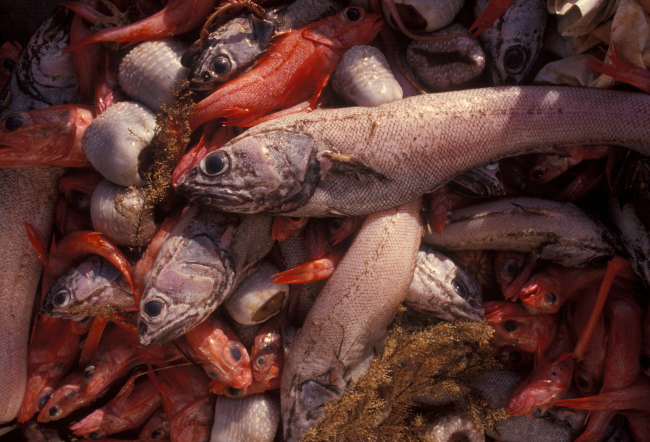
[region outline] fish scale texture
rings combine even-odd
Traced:
[[[53,222],[54,208],[57,198],[56,182],[65,170],[59,166],[10,170],[0,170],[0,180],[3,196],[0,202],[0,217],[3,221],[3,228],[0,240],[2,278],[0,280],[0,298],[5,312],[0,325],[0,424],[10,421],[16,417],[24,395],[26,385],[28,342],[33,305],[43,266],[33,249],[27,237],[24,221],[35,227],[43,240],[48,243]]]
[[[307,393],[301,398],[303,383],[312,380],[324,385],[334,385],[341,393],[349,381],[361,375],[366,362],[374,355],[374,346],[383,336],[387,327],[406,295],[415,267],[421,232],[420,201],[415,201],[393,209],[370,215],[361,228],[359,234],[317,298],[293,344],[286,362],[282,380],[281,401],[285,435],[296,439],[304,428],[300,421],[306,419],[301,410],[309,410],[311,397]],[[340,373],[340,380],[332,379],[333,370]]]
[[[319,155],[328,151],[354,156],[371,169],[386,176],[391,181],[383,182],[371,176],[351,173],[330,173],[321,161],[321,179],[313,195],[306,205],[284,214],[290,216],[330,216],[335,211],[351,216],[373,213],[403,204],[437,188],[466,170],[506,157],[525,153],[551,151],[554,146],[566,144],[607,144],[627,147],[650,156],[650,96],[643,94],[582,88],[536,86],[532,87],[511,86],[468,90],[417,96],[371,108],[357,107],[341,109],[316,110],[308,114],[300,113],[258,125],[224,146],[223,151],[228,152],[240,140],[278,130],[309,135],[315,139]],[[224,210],[237,211],[237,207],[223,207]]]
[[[217,397],[215,412],[215,420],[211,435],[211,442],[246,442],[250,441],[263,442],[272,442],[275,436],[280,417],[279,403],[267,394],[255,394],[239,399],[234,399],[221,395]]]

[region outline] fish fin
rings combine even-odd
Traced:
[[[468,34],[470,37],[475,38],[486,30],[500,18],[514,2],[514,0],[491,0],[469,29]]]
[[[102,316],[96,316],[94,319],[90,330],[87,337],[79,359],[79,366],[83,367],[87,366],[99,347],[100,340],[107,325],[107,318]]]
[[[363,175],[375,178],[383,183],[392,181],[391,179],[369,167],[360,160],[352,155],[347,155],[327,152],[322,155],[332,163],[330,170],[333,172],[348,174],[349,173],[354,174],[359,180],[359,175]]]
[[[334,271],[339,261],[327,257],[326,258],[315,260],[286,271],[285,271],[272,276],[277,278],[272,282],[277,283],[299,284],[302,283],[313,282],[328,278]]]
[[[599,409],[597,405],[601,405],[602,401],[598,396],[587,397],[570,399],[564,399],[559,401],[555,403],[555,406],[587,410]]]
[[[26,228],[28,238],[38,257],[45,266],[48,262],[49,256],[44,242],[35,228],[28,223],[25,222],[24,224]],[[52,246],[54,248],[54,242]]]
[[[610,57],[611,66],[590,55],[590,57],[595,63],[585,60],[582,61],[585,65],[604,75],[609,76],[617,80],[625,82],[634,86],[650,94],[650,71],[629,64],[622,60],[618,54],[614,42],[610,45],[611,53]]]

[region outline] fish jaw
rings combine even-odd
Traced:
[[[530,418],[537,417],[536,414],[542,415],[560,399],[568,390],[568,386],[548,380],[541,380],[526,385],[522,391],[518,387],[511,395],[508,400],[506,408],[507,412],[512,416],[525,416]]]
[[[44,404],[48,402],[54,390],[55,382],[49,380],[39,373],[34,373],[28,378],[27,388],[19,413],[17,417],[17,421],[23,423],[29,420],[35,414],[40,412]]]
[[[67,416],[75,410],[90,402],[93,399],[87,395],[81,384],[83,377],[80,372],[76,372],[69,376],[67,382],[65,382],[56,390],[52,394],[50,399],[41,410],[38,416],[38,421],[44,423],[60,419]]]
[[[193,168],[179,185],[177,189],[180,193],[201,204],[217,206],[222,210],[243,213],[258,213],[278,208],[275,212],[280,213],[292,210],[304,205],[314,192],[320,180],[320,166],[316,156],[316,144],[311,136],[279,130],[254,136],[243,134],[229,143],[221,149],[207,155]],[[218,173],[208,174],[218,169]]]
[[[129,422],[109,412],[104,408],[99,408],[76,424],[69,428],[73,431],[75,435],[87,438],[98,439],[114,432],[110,430],[114,427],[119,428],[127,426]]]

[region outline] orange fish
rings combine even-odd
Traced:
[[[304,27],[278,36],[262,58],[246,73],[222,86],[208,97],[196,105],[189,124],[194,129],[211,120],[218,118],[229,118],[229,124],[238,125],[249,124],[275,109],[286,109],[307,100],[314,106],[344,52],[352,46],[368,44],[377,34],[383,23],[378,14],[372,14],[359,7],[347,7],[338,14],[310,24]]]
[[[73,62],[77,73],[79,77],[79,91],[81,102],[87,102],[92,101],[95,93],[95,78],[98,66],[97,65],[103,54],[103,47],[100,45],[92,45],[80,47],[73,51]],[[94,35],[83,22],[82,16],[77,13],[73,18],[70,31],[70,45]]]
[[[616,154],[613,146],[601,145],[593,146],[577,146],[559,147],[557,150],[563,155],[549,153],[539,155],[530,172],[529,179],[539,184],[543,184],[548,182],[560,175],[570,168],[585,160],[612,157]]]
[[[495,251],[495,270],[497,282],[501,288],[505,298],[511,301],[516,301],[521,286],[529,279],[539,255],[535,255],[530,258],[524,253],[508,251]]]
[[[6,117],[0,129],[0,168],[20,168],[46,165],[70,167],[84,167],[90,165],[82,148],[82,137],[85,130],[93,119],[92,108],[81,104],[65,104],[41,109],[36,109],[28,112],[20,111],[13,112]]]
[[[151,417],[143,428],[139,436],[139,440],[143,442],[155,442],[169,438],[170,431],[169,426],[169,420],[163,408],[161,408]]]
[[[611,55],[609,55],[611,66],[590,55],[595,64],[590,61],[583,60],[583,63],[602,74],[627,83],[632,85],[650,94],[650,71],[629,64],[622,60],[619,55],[613,42],[610,47],[611,51]],[[612,33],[616,30],[613,28]]]

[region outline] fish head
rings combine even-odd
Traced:
[[[290,211],[304,205],[313,193],[320,179],[320,165],[316,157],[316,143],[311,136],[286,130],[274,130],[250,135],[245,133],[231,141],[222,148],[207,155],[193,168],[179,185],[177,190],[197,203],[217,206],[220,210],[242,213],[258,213],[272,210],[278,213]]]
[[[208,396],[207,398],[203,398],[192,403],[174,416],[170,421],[170,430],[173,440],[180,442],[209,442],[214,418],[215,400],[214,396]]]
[[[538,184],[544,184],[550,181],[566,171],[569,167],[569,158],[565,155],[545,154],[540,154],[529,173],[529,179]]]
[[[56,390],[52,392],[49,400],[42,408],[38,416],[38,421],[44,423],[60,419],[66,416],[86,403],[90,400],[83,387],[83,372],[77,371],[68,376],[64,379]]]
[[[273,23],[267,20],[259,19],[252,14],[248,16],[236,18],[228,22],[210,34],[202,48],[200,40],[194,44],[182,55],[181,64],[190,69],[188,78],[191,89],[208,91],[215,89],[223,83],[238,76],[248,68],[269,45],[275,30]]]
[[[284,358],[284,350],[282,346],[282,338],[278,329],[273,331],[256,336],[255,342],[251,351],[251,366],[253,378],[257,382],[274,378],[280,374],[282,370]]]
[[[224,382],[235,389],[244,390],[252,383],[252,374],[250,364],[250,358],[244,346],[238,342],[231,341],[223,347],[221,352],[214,357],[212,362],[204,363],[203,367],[206,373],[211,379]]]
[[[527,312],[521,305],[505,301],[491,301],[483,304],[485,311],[486,322],[494,328],[495,332],[492,338],[493,343],[498,347],[502,347],[508,345],[514,346],[524,351],[535,352],[538,345],[538,336],[532,332],[532,324],[535,320],[533,315]]]
[[[298,236],[305,228],[309,219],[308,217],[292,217],[278,216],[274,218],[272,228],[272,239],[281,242],[291,236]]]
[[[100,174],[94,171],[71,171],[61,176],[57,183],[57,190],[65,196],[65,199],[70,207],[75,210],[90,213],[90,201],[95,189],[104,179]]]
[[[105,437],[108,433],[110,434],[114,428],[124,428],[129,424],[128,420],[111,413],[107,407],[103,407],[96,410],[77,423],[71,426],[70,429],[73,430],[74,434],[88,439],[95,440]]]
[[[560,280],[555,274],[548,271],[544,271],[535,275],[520,289],[519,294],[524,308],[530,313],[535,315],[540,313],[549,314],[556,313],[560,310],[562,303],[562,290],[560,284]]]
[[[151,417],[143,428],[139,436],[139,439],[144,442],[153,442],[169,438],[170,430],[169,425],[169,421],[165,412],[161,409]]]
[[[356,45],[365,45],[370,43],[376,36],[383,25],[381,15],[367,12],[364,8],[357,6],[352,6],[341,10],[338,14],[311,24],[314,32],[321,36],[328,37],[331,41],[333,46],[342,49],[348,49]]]
[[[508,345],[500,348],[497,354],[497,358],[507,370],[529,370],[534,361],[534,353],[523,351],[517,347]]]
[[[323,384],[310,379],[296,385],[291,385],[287,400],[283,400],[281,404],[284,433],[284,440],[288,442],[297,442],[306,431],[324,418],[327,412],[326,405],[328,402],[337,401],[340,397],[341,393],[336,386]]]
[[[507,288],[517,276],[524,265],[526,261],[526,254],[518,252],[504,251],[497,251],[495,254],[495,261],[496,279],[503,292],[505,292]]]
[[[26,422],[35,414],[40,412],[50,399],[54,391],[55,383],[47,378],[43,373],[36,372],[29,375],[26,391],[17,418],[18,422]]]
[[[170,238],[161,249],[154,268],[143,293],[137,320],[140,347],[148,347],[164,343],[179,337],[203,321],[210,315],[232,290],[235,277],[234,267],[229,256],[220,246],[219,239],[204,232],[194,235],[190,234]]]

